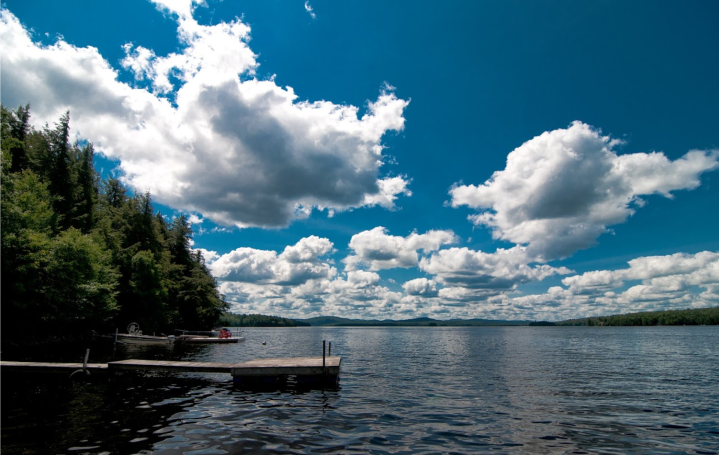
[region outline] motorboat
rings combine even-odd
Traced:
[[[219,338],[209,337],[187,337],[185,338],[181,338],[178,340],[185,343],[194,344],[218,344],[237,343],[246,341],[244,337]]]
[[[169,344],[173,343],[175,340],[175,336],[153,336],[145,335],[123,334],[117,334],[116,341],[121,343],[128,344],[160,345]]]
[[[124,334],[116,333],[115,337],[115,341],[120,343],[127,344],[152,345],[166,345],[171,344],[175,341],[176,337],[172,335],[168,336],[143,335],[137,323],[128,324],[127,333]]]

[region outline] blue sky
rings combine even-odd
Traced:
[[[139,191],[151,191],[156,205],[168,218],[184,212],[194,221],[195,241],[234,311],[296,317],[331,315],[363,318],[460,317],[549,320],[638,311],[719,305],[719,132],[719,53],[718,5],[713,2],[444,2],[342,2],[134,0],[121,2],[5,1],[2,16],[2,103],[12,107],[29,102],[35,125],[52,124],[68,108],[76,138],[95,143],[98,167]]]

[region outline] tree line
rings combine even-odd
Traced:
[[[233,327],[285,327],[308,326],[311,324],[274,316],[269,316],[257,314],[243,314],[223,313],[219,319],[219,324],[224,326]]]
[[[719,307],[708,308],[677,310],[671,310],[652,312],[646,312],[576,319],[553,323],[551,325],[592,326],[645,326],[668,325],[719,325]]]
[[[153,208],[151,194],[127,190],[116,178],[101,179],[94,166],[94,149],[91,143],[70,142],[70,112],[65,113],[53,127],[33,128],[30,123],[30,106],[13,109],[2,108],[2,173],[1,177],[2,275],[2,339],[110,332],[119,327],[121,331],[131,322],[138,322],[145,333],[170,333],[176,328],[191,330],[211,329],[229,306],[217,289],[201,253],[191,249],[192,229],[187,217],[181,215],[169,221]]]

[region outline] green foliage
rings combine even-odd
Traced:
[[[29,164],[25,141],[29,132],[29,104],[24,107],[20,107],[13,111],[8,110],[3,105],[1,114],[2,120],[2,149],[8,151],[11,157],[10,169],[13,173],[22,171],[28,168]]]
[[[145,332],[171,332],[174,328],[207,329],[214,327],[219,317],[229,306],[221,295],[200,254],[191,250],[192,229],[183,215],[169,225],[159,213],[155,214],[150,193],[132,194],[116,179],[101,181],[93,165],[94,150],[92,144],[70,144],[69,112],[62,116],[54,128],[33,129],[29,124],[29,106],[9,110],[2,106],[2,257],[2,339],[25,337],[22,327],[36,325],[49,335],[64,331],[100,331],[126,327],[131,322],[139,322]]]
[[[12,154],[7,147],[7,142],[3,141],[2,156],[1,199],[0,203],[2,234],[2,314],[2,332],[4,337],[19,330],[18,325],[9,321],[20,320],[30,315],[41,315],[38,311],[42,303],[44,281],[43,272],[50,261],[51,236],[54,226],[55,215],[50,204],[50,195],[46,185],[33,173],[27,170],[17,173],[11,173]]]
[[[76,203],[74,209],[74,226],[86,233],[90,231],[94,225],[96,216],[95,209],[98,198],[98,176],[93,166],[94,149],[92,144],[87,144],[80,149],[80,153],[77,157],[79,163],[75,199]]]
[[[129,285],[129,297],[126,301],[124,310],[131,320],[135,314],[134,321],[140,324],[148,334],[166,328],[168,322],[166,316],[166,309],[167,291],[165,287],[162,267],[149,251],[143,250],[134,255],[131,260],[131,269]]]
[[[117,311],[115,296],[118,274],[111,261],[111,255],[100,239],[90,235],[84,235],[74,227],[61,233],[52,241],[49,262],[43,272],[45,276],[43,303],[47,310],[44,316],[46,320],[70,324],[74,327],[105,327]]]
[[[672,310],[653,312],[645,312],[578,319],[574,319],[555,323],[555,325],[586,326],[645,326],[668,325],[719,325],[719,307],[708,308],[677,310]]]
[[[279,317],[256,314],[242,314],[226,313],[219,317],[219,325],[231,327],[286,327],[309,326],[309,324]]]

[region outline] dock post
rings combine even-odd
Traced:
[[[331,357],[331,345],[332,347],[331,341],[329,341],[328,346],[328,357]]]
[[[90,372],[87,368],[87,363],[89,355],[90,349],[86,349],[85,357],[84,357],[82,370],[77,370],[70,374],[69,378],[71,378],[77,373],[83,373],[87,376],[90,376]]]
[[[114,338],[115,343],[117,343],[118,331],[119,329],[116,328],[115,339]]]
[[[326,347],[326,342],[327,341],[323,340],[323,358],[322,356],[323,362],[323,371],[326,367],[325,355]]]

